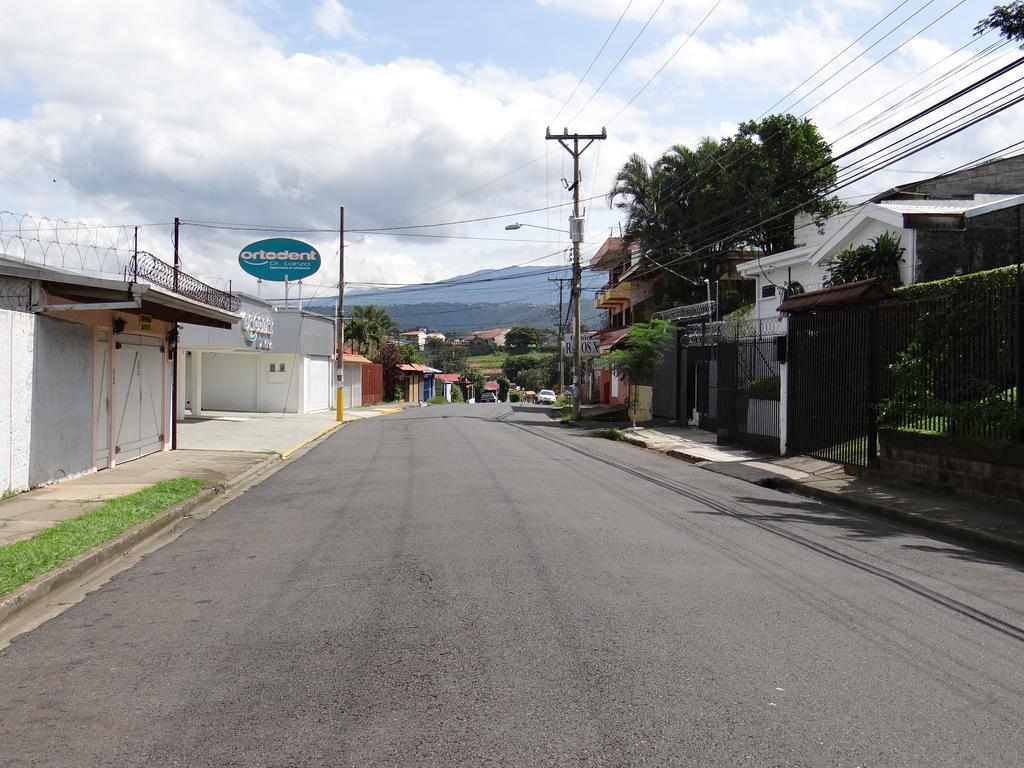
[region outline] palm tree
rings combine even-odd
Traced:
[[[397,332],[397,325],[387,312],[382,308],[372,305],[362,305],[354,307],[349,323],[353,324],[360,329],[362,352],[372,358],[381,349],[389,333]]]

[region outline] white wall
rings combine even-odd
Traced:
[[[297,412],[304,392],[304,363],[301,355],[291,354],[261,353],[258,358],[257,380],[259,411],[269,413]],[[275,365],[275,372],[270,372],[270,364]],[[280,372],[283,363],[285,372]]]
[[[7,490],[23,490],[29,488],[29,466],[32,411],[33,357],[35,334],[34,316],[28,313],[0,309],[0,492]]]
[[[201,372],[202,386],[200,406],[202,410],[227,411],[254,411],[257,407],[257,391],[256,384],[258,355],[241,353],[220,353],[208,352],[202,354],[202,367]]]

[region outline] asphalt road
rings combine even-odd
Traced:
[[[0,764],[7,766],[514,766],[553,765],[809,766],[1019,766],[1024,764],[1024,571],[1020,562],[700,470],[678,461],[560,427],[534,408],[512,413],[506,405],[433,407],[352,424],[81,602],[0,652]]]

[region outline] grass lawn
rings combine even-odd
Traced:
[[[0,546],[0,596],[7,593],[84,552],[111,539],[137,524],[199,493],[203,486],[202,481],[190,478],[180,478],[160,482],[142,491],[108,500],[100,507],[77,517],[59,523],[26,540]]]
[[[504,352],[495,352],[487,355],[473,356],[466,358],[465,362],[471,367],[484,373],[491,372],[500,372],[503,364],[506,360],[506,356]]]

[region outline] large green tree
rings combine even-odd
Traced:
[[[693,147],[674,145],[653,164],[634,154],[619,171],[609,195],[609,203],[627,213],[623,234],[627,244],[638,247],[648,267],[665,266],[656,285],[656,298],[663,304],[704,299],[703,279],[715,279],[723,272],[725,257],[738,250],[753,250],[768,254],[792,248],[795,242],[793,219],[797,212],[809,213],[818,224],[843,208],[841,202],[829,193],[837,178],[830,148],[811,122],[789,115],[772,115],[760,120],[743,123],[734,136],[718,140],[706,138]]]
[[[979,22],[974,32],[979,35],[991,30],[995,30],[1008,40],[1017,41],[1024,41],[1024,3],[1017,0],[1008,4],[995,6],[990,14]]]
[[[506,333],[505,340],[505,345],[506,351],[510,354],[524,354],[539,346],[543,333],[540,329],[529,326],[514,326]]]

